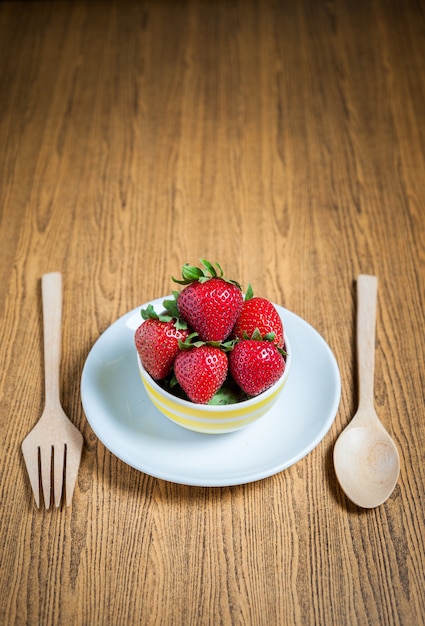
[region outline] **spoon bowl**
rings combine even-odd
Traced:
[[[399,455],[394,442],[385,430],[366,425],[348,428],[343,431],[337,441],[334,451],[334,461],[337,477],[345,493],[354,503],[364,508],[372,508],[380,505],[390,496],[397,482],[399,474]]]
[[[377,290],[377,280],[375,276],[359,275],[357,283],[358,296],[357,341],[359,381],[359,408],[351,422],[339,436],[334,449],[334,465],[337,478],[344,492],[352,502],[364,508],[373,508],[382,504],[391,494],[398,480],[400,465],[398,450],[394,442],[380,421],[374,409],[373,401],[374,350]]]

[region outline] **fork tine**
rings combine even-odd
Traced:
[[[74,439],[73,454],[69,454],[69,448],[66,449],[66,468],[65,472],[66,494],[66,505],[69,506],[72,500],[74,490],[77,478],[80,463],[83,440],[81,433],[76,430],[75,432]]]
[[[53,449],[52,446],[40,446],[40,452],[41,480],[45,506],[46,510],[50,508],[51,492],[51,483],[52,461],[52,453]]]
[[[22,443],[21,447],[30,481],[31,486],[34,496],[37,508],[40,506],[39,473],[38,448],[28,442],[27,437]]]
[[[55,506],[58,508],[60,504],[62,495],[63,481],[64,470],[65,464],[65,455],[66,445],[59,445],[54,447],[53,452],[53,460],[54,466],[53,473],[54,495]]]

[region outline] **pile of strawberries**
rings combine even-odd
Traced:
[[[164,313],[158,315],[151,304],[142,311],[143,323],[136,329],[135,338],[136,349],[145,368],[155,381],[163,381],[171,389],[178,385],[192,402],[203,404],[210,403],[222,387],[235,385],[247,397],[256,396],[272,386],[282,375],[285,369],[284,329],[280,318],[272,302],[260,297],[254,297],[250,285],[244,298],[241,287],[236,281],[226,279],[220,266],[201,259],[202,268],[185,264],[182,269],[182,279],[171,279],[185,287],[179,292],[173,292],[173,299],[164,301]],[[224,403],[234,401],[225,398]]]

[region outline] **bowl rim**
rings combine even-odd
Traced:
[[[288,377],[291,368],[292,360],[292,356],[291,343],[285,331],[285,341],[284,346],[287,353],[285,360],[285,370],[281,377],[270,387],[258,395],[242,401],[231,404],[221,405],[213,405],[196,403],[174,395],[164,389],[158,383],[147,371],[144,367],[139,355],[136,349],[137,360],[141,377],[146,380],[149,385],[151,385],[156,392],[165,398],[174,402],[180,407],[190,409],[195,409],[209,413],[226,413],[246,408],[255,407],[259,402],[263,402],[277,391],[279,387],[283,387]]]

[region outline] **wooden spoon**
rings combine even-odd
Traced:
[[[375,276],[360,275],[357,281],[358,303],[357,330],[357,352],[359,387],[359,404],[357,412],[350,423],[340,435],[334,447],[334,463],[336,475],[343,490],[351,501],[364,508],[373,508],[382,504],[391,494],[398,480],[400,465],[398,452],[394,442],[380,421],[374,409],[374,364],[377,287],[377,280]]]

